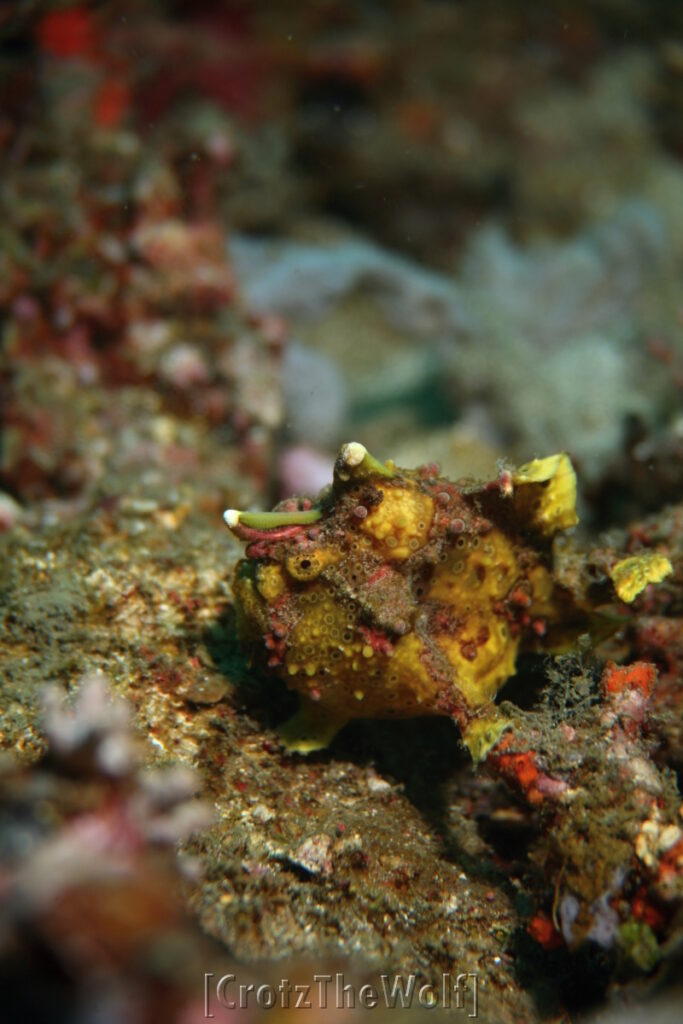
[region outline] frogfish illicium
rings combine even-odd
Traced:
[[[271,513],[226,511],[224,519],[234,534],[247,543],[246,557],[237,565],[234,588],[240,639],[301,695],[300,710],[280,731],[288,748],[304,753],[326,746],[338,730],[351,719],[445,715],[454,718],[475,760],[483,758],[508,724],[493,702],[498,691],[513,673],[520,649],[556,646],[568,629],[585,621],[585,612],[553,575],[553,536],[577,524],[575,472],[566,453],[535,460],[484,484],[443,479],[434,463],[409,471],[377,460],[359,443],[344,444],[335,462],[332,485],[315,500],[290,498]]]

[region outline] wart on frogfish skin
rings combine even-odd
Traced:
[[[313,503],[308,499],[288,499],[272,512],[225,511],[225,522],[236,536],[247,542],[246,557],[237,564],[234,587],[240,637],[244,645],[264,653],[266,664],[302,697],[300,709],[279,732],[288,749],[304,753],[325,747],[344,724],[355,718],[443,715],[454,718],[475,761],[483,759],[509,724],[492,702],[513,671],[521,648],[554,647],[566,637],[568,627],[585,625],[587,613],[553,577],[553,536],[576,524],[576,476],[566,453],[538,459],[485,484],[455,483],[439,476],[435,464],[408,470],[375,460],[361,443],[344,444],[335,462],[332,484]],[[666,566],[638,567],[642,586],[666,572]]]

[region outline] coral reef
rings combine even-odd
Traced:
[[[531,935],[547,949],[563,941],[572,949],[589,939],[604,950],[615,949],[646,971],[652,969],[666,952],[675,916],[680,913],[683,897],[683,839],[680,798],[673,775],[652,763],[647,736],[658,672],[652,663],[634,662],[624,668],[608,662],[598,686],[592,686],[589,698],[568,714],[550,702],[536,713],[515,716],[515,724],[489,755],[488,762],[494,773],[503,776],[539,815],[541,833],[530,849],[530,859],[539,872],[534,882],[541,904],[527,926]]]
[[[78,53],[61,53],[59,40],[75,31],[65,10],[63,31],[38,31],[48,56],[24,91],[20,71],[8,62],[1,69],[5,90],[12,99],[3,110],[3,144],[7,158],[0,193],[3,224],[0,301],[7,312],[0,365],[0,428],[3,434],[0,486],[20,499],[93,497],[119,472],[164,462],[170,454],[179,475],[209,477],[219,437],[244,446],[255,495],[265,485],[272,456],[273,436],[281,421],[280,357],[287,333],[275,317],[251,315],[238,298],[233,272],[225,251],[225,232],[197,201],[184,203],[177,163],[182,158],[182,142],[152,152],[132,125],[125,105],[120,118],[103,118],[97,110],[101,78],[117,60],[115,39],[101,39],[94,19],[84,11]],[[237,468],[234,453],[226,451],[223,466],[215,466],[216,478],[229,476]],[[128,68],[128,91],[142,86],[139,69]],[[24,117],[28,103],[41,112],[39,120]],[[60,11],[44,22],[59,25]]]

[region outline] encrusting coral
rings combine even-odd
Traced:
[[[559,661],[552,673],[564,694],[578,696],[580,684],[589,682],[588,699],[576,701],[573,707],[553,707],[553,685],[546,694],[546,704],[528,713],[509,707],[515,725],[487,756],[488,772],[504,780],[537,816],[538,829],[529,853],[536,911],[527,924],[527,932],[548,951],[564,944],[575,950],[588,939],[603,950],[614,950],[646,973],[675,950],[675,923],[683,898],[683,839],[680,798],[675,777],[653,758],[653,721],[656,714],[657,667],[641,660],[622,667],[608,661],[599,679],[587,680],[585,670],[576,676],[575,654]]]
[[[455,720],[475,761],[482,759],[508,726],[508,720],[492,705],[498,690],[514,672],[521,647],[557,649],[588,622],[591,609],[553,576],[553,536],[577,523],[575,473],[566,453],[537,459],[486,484],[453,483],[439,476],[436,464],[407,471],[378,461],[359,443],[344,444],[335,464],[333,483],[317,501],[289,499],[271,513],[225,512],[228,528],[248,543],[246,558],[236,567],[235,594],[242,640],[267,652],[267,661],[301,697],[301,709],[281,731],[288,748],[305,753],[325,746],[346,721],[359,718],[447,714]],[[652,566],[642,565],[628,592],[634,595],[653,578]],[[657,578],[667,571],[666,558],[658,555]]]

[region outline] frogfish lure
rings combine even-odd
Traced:
[[[444,715],[454,719],[475,761],[485,757],[509,722],[493,703],[497,692],[513,673],[520,649],[557,646],[569,627],[586,622],[586,613],[553,576],[553,536],[577,524],[575,472],[568,456],[563,453],[532,461],[485,484],[444,480],[433,463],[410,471],[376,460],[360,442],[343,445],[335,463],[332,484],[315,500],[290,498],[271,512],[225,511],[225,523],[236,536],[247,543],[246,556],[236,567],[234,591],[240,641],[256,653],[301,697],[300,710],[279,730],[286,747],[304,754],[326,746],[342,726],[352,719]],[[656,578],[657,568],[649,564],[638,568],[645,583]]]

